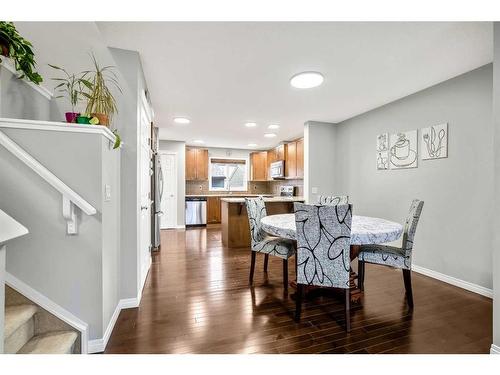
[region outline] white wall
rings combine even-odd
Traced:
[[[185,226],[185,190],[186,186],[185,179],[185,142],[179,141],[172,141],[160,140],[159,148],[159,152],[165,151],[168,152],[172,152],[177,154],[177,226]]]
[[[493,116],[494,138],[494,196],[493,201],[494,213],[500,212],[500,22],[494,22],[494,40],[493,85]],[[489,228],[493,232],[492,243],[493,290],[494,294],[493,301],[493,345],[492,350],[500,355],[500,232],[498,229],[500,226],[500,215],[495,214]]]
[[[489,224],[493,217],[493,171],[492,80],[492,65],[488,65],[369,112],[338,124],[336,128],[334,164],[329,167],[325,164],[323,172],[336,176],[332,182],[332,191],[349,194],[354,205],[354,212],[363,215],[377,216],[400,222],[404,220],[412,199],[417,198],[425,201],[415,240],[413,264],[487,288],[492,288],[491,252],[492,228]],[[449,123],[449,158],[426,161],[419,160],[417,169],[377,171],[375,167],[375,156],[376,136],[383,132],[393,132],[417,129],[445,122]]]

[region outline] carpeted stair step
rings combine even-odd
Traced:
[[[72,354],[74,344],[78,336],[76,332],[70,331],[57,331],[35,336],[24,345],[18,352],[18,354]]]
[[[34,336],[34,315],[37,311],[37,306],[30,304],[23,304],[19,305],[5,306],[4,340],[4,352],[12,354],[17,352],[21,348]]]

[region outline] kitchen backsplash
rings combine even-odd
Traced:
[[[208,181],[186,181],[186,195],[192,195],[201,194],[205,195],[216,194],[221,194],[221,192],[209,191],[209,185]],[[272,194],[269,185],[270,182],[267,182],[249,182],[247,191],[240,193],[257,194]],[[234,192],[235,194],[238,192]]]
[[[297,190],[296,195],[303,196],[304,192],[303,185],[303,180],[278,180],[274,181],[253,181],[248,183],[248,188],[246,192],[242,192],[240,193],[257,194],[266,194],[279,195],[279,188],[283,185],[292,185],[297,186]],[[209,191],[209,185],[208,181],[186,181],[186,195],[192,195],[201,194],[206,195],[215,194],[219,194],[222,192],[214,192]]]
[[[280,193],[280,186],[285,185],[291,185],[296,186],[296,191],[295,195],[298,196],[303,196],[304,194],[303,181],[302,179],[298,179],[296,180],[280,180],[270,181],[269,184],[269,193],[275,195],[279,195]]]

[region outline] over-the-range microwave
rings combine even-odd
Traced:
[[[271,163],[270,168],[270,174],[271,178],[276,179],[281,179],[285,178],[285,162],[284,160],[281,160]]]

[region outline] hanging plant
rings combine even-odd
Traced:
[[[32,44],[20,35],[12,22],[0,21],[0,49],[1,55],[12,59],[15,68],[20,74],[18,78],[22,79],[24,78],[38,85],[43,80],[39,73],[35,71],[36,63],[34,53],[32,49]]]

